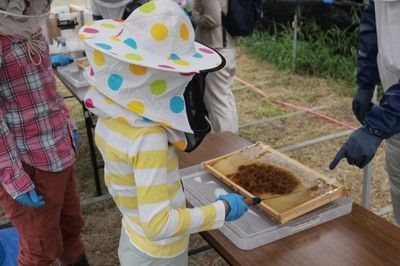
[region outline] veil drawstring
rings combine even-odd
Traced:
[[[16,49],[20,48],[24,49],[27,53],[30,60],[36,66],[41,64],[42,62],[42,57],[46,54],[47,48],[47,42],[41,39],[37,39],[38,36],[40,32],[38,32],[27,39],[14,37],[11,39],[15,39],[15,41],[13,40],[14,45],[11,49],[12,49],[7,55],[3,56],[3,59],[6,58],[13,53]],[[35,61],[35,55],[38,55],[38,60]],[[22,46],[26,45],[26,48]],[[15,44],[17,47],[14,46]]]
[[[32,37],[26,40],[27,50],[27,52],[31,61],[34,65],[40,65],[42,61],[42,57],[47,49],[47,44],[42,40],[38,39],[34,39],[35,36],[32,36]],[[36,63],[33,56],[38,55],[38,60]]]

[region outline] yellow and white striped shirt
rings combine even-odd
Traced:
[[[105,182],[111,195],[123,216],[122,223],[133,245],[138,249],[152,257],[165,258],[177,256],[187,249],[190,235],[192,233],[219,228],[223,225],[225,216],[225,207],[221,200],[205,206],[193,208],[187,208],[184,194],[178,170],[178,157],[174,146],[169,142],[167,132],[163,127],[156,125],[148,127],[134,127],[120,120],[109,118],[99,118],[96,127],[95,141],[105,161]]]

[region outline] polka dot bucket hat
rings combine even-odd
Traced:
[[[154,0],[138,8],[129,16],[125,22],[114,20],[100,20],[80,28],[80,37],[85,43],[85,49],[91,68],[88,74],[96,88],[89,91],[85,98],[85,104],[88,109],[95,113],[95,109],[104,116],[114,117],[125,121],[134,126],[141,126],[154,123],[160,124],[167,128],[174,129],[185,132],[193,132],[187,119],[185,100],[183,95],[186,86],[197,71],[218,68],[223,62],[222,57],[215,51],[194,41],[194,34],[193,29],[187,16],[175,2],[168,0]]]
[[[116,59],[129,63],[162,70],[187,73],[190,72],[198,72],[202,70],[211,70],[218,67],[222,62],[221,56],[213,50],[201,44],[194,41],[194,30],[188,17],[180,7],[173,1],[166,1],[159,0],[148,2],[135,10],[125,21],[111,20],[101,20],[84,26],[79,30],[80,37],[87,45],[100,52],[97,56],[97,61],[102,61],[102,54],[109,55]]]

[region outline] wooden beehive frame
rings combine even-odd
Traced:
[[[341,197],[349,195],[349,191],[339,183],[330,184],[332,189],[307,201],[288,210],[283,212],[278,211],[263,201],[257,206],[265,212],[281,223],[285,223],[295,218],[315,209]],[[213,167],[216,163],[233,155],[241,153],[243,150],[255,147],[261,148],[262,150],[277,156],[288,163],[302,169],[303,170],[310,173],[317,178],[320,178],[330,183],[330,179],[322,175],[308,167],[260,142],[258,142],[239,150],[214,159],[204,162],[204,166],[206,170],[210,171],[213,175],[231,188],[236,192],[248,197],[253,197],[255,196],[242,187],[233,182],[223,173]]]

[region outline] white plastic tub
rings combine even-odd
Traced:
[[[352,206],[352,199],[349,197],[342,197],[319,208],[311,212],[294,219],[284,224],[281,224],[270,217],[255,206],[251,206],[249,211],[244,214],[240,219],[232,222],[226,222],[220,231],[238,247],[241,249],[248,250],[264,245],[326,222],[347,214],[351,212]],[[233,192],[230,188],[203,169],[202,165],[197,165],[189,168],[182,169],[181,173],[186,196],[189,203],[193,206],[201,206],[213,202],[218,195]]]

